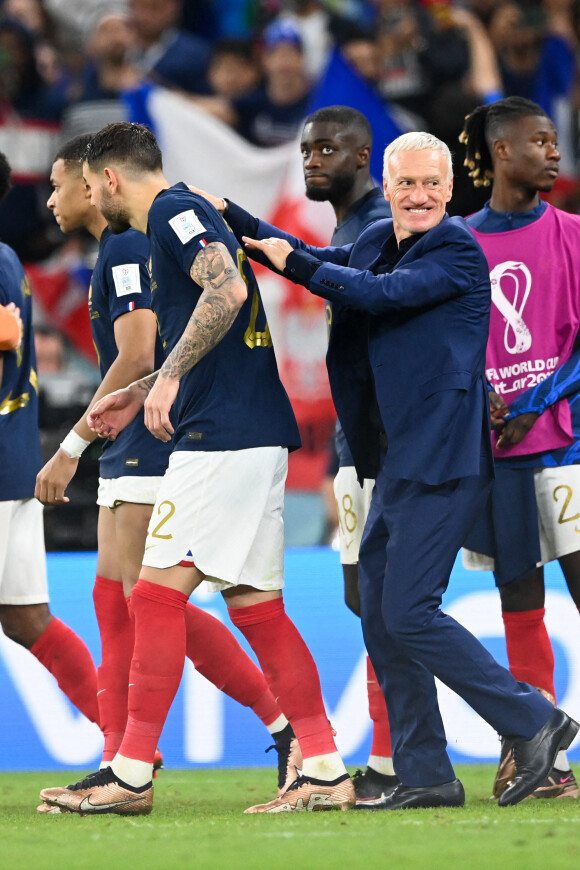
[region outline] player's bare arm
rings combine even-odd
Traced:
[[[87,415],[101,398],[112,393],[147,372],[153,367],[156,330],[156,323],[153,313],[148,309],[138,309],[118,317],[114,324],[115,339],[118,350],[118,354],[92,398],[87,409],[54,455],[43,467],[37,475],[35,497],[45,505],[66,503],[70,500],[65,494],[66,489],[77,470],[81,453],[95,438],[97,433],[90,428],[87,421]]]
[[[228,332],[247,296],[246,285],[225,245],[220,242],[212,242],[198,252],[190,271],[190,277],[204,289],[182,336],[168,356],[160,371],[159,376],[145,404],[145,422],[150,431],[160,440],[168,441],[173,433],[169,414],[178,392],[180,379],[223,339]]]

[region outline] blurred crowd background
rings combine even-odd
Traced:
[[[76,134],[94,132],[109,122],[131,117],[127,102],[149,84],[173,90],[259,149],[273,149],[297,139],[303,120],[323,92],[325,104],[345,102],[343,82],[334,65],[338,62],[360,81],[398,131],[427,129],[446,141],[457,157],[455,191],[449,212],[464,215],[477,210],[488,197],[488,190],[474,188],[461,166],[462,156],[457,140],[465,115],[479,104],[515,94],[537,101],[554,120],[560,133],[561,173],[550,200],[568,211],[580,211],[580,0],[205,0],[0,0],[0,146],[13,168],[13,188],[0,208],[0,239],[13,247],[25,265],[34,293],[43,444],[48,458],[85,407],[98,380],[86,313],[86,297],[97,248],[89,236],[64,237],[47,208],[51,161],[60,144]],[[331,491],[331,414],[317,430],[303,426],[305,449],[321,458],[299,481],[300,499],[289,501],[290,543],[328,543],[336,530]],[[96,545],[95,498],[98,448],[95,444],[82,464],[69,492],[75,506],[46,511],[47,549],[93,549]]]

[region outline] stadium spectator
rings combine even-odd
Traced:
[[[122,92],[137,85],[140,80],[140,72],[128,60],[128,52],[133,40],[128,15],[120,12],[109,12],[99,19],[85,46],[88,59],[80,72],[78,82],[73,92],[74,99],[65,113],[63,135],[67,140],[76,136],[94,132],[109,123],[124,119],[127,113],[122,100]]]
[[[207,89],[206,75],[210,52],[209,42],[196,35],[179,29],[179,25],[182,7],[182,0],[129,0],[130,23],[133,37],[133,44],[128,57],[129,62],[137,67],[141,77],[161,84],[165,86],[191,93],[205,93]]]
[[[13,187],[0,207],[0,237],[13,248],[22,260],[39,260],[49,255],[58,245],[58,240],[44,213],[42,201],[47,193],[51,157],[60,135],[62,117],[66,102],[61,92],[45,83],[40,74],[35,54],[36,44],[32,35],[17,21],[5,19],[0,21],[0,148],[7,156],[13,168]]]

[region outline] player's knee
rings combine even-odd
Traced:
[[[29,650],[43,633],[51,619],[50,613],[46,605],[15,606],[4,605],[0,607],[0,624],[6,637]]]
[[[503,612],[520,612],[544,608],[545,594],[543,581],[540,583],[535,576],[519,579],[499,587],[502,609]]]

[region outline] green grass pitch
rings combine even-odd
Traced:
[[[40,788],[79,780],[79,773],[0,773],[0,867],[4,870],[171,870],[218,868],[237,870],[359,870],[551,870],[570,870],[580,867],[580,800],[531,800],[504,810],[488,799],[495,768],[488,765],[457,767],[467,793],[466,807],[458,809],[385,812],[333,812],[245,816],[242,809],[273,797],[274,771],[266,769],[238,770],[163,770],[155,783],[155,804],[151,816],[131,818],[108,815],[81,818],[75,815],[37,815],[35,809]]]

